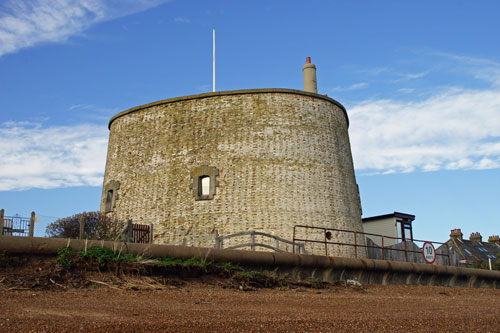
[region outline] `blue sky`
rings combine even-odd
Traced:
[[[99,208],[108,134],[107,125],[110,116],[129,108],[162,99],[208,92],[212,90],[212,26],[217,30],[217,91],[256,88],[283,88],[302,89],[302,66],[309,55],[318,68],[318,91],[340,101],[348,109],[352,149],[365,217],[398,211],[415,215],[414,232],[416,238],[444,241],[452,228],[461,228],[467,238],[471,232],[480,232],[484,239],[500,232],[498,210],[500,204],[500,42],[499,1],[259,1],[63,0],[29,1],[3,0],[0,5],[0,205],[8,214],[28,215],[33,209],[41,218],[35,233],[43,235],[46,224],[57,218]]]

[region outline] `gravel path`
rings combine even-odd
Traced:
[[[180,332],[332,332],[336,331],[359,332],[500,332],[500,290],[410,286],[366,286],[366,291],[338,286],[326,290],[304,289],[281,290],[271,289],[261,289],[254,291],[242,291],[193,282],[179,288],[171,286],[158,290],[141,288],[121,289],[96,284],[95,288],[56,291],[0,290],[0,332],[143,332],[147,331]]]

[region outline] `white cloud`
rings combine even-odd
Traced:
[[[478,58],[460,55],[449,54],[449,53],[438,52],[431,55],[436,55],[447,59],[455,62],[459,65],[455,67],[455,71],[464,73],[470,75],[479,80],[483,80],[491,83],[492,85],[497,87],[500,86],[500,63],[487,59],[482,58]]]
[[[360,82],[362,83],[356,83],[351,85],[347,87],[336,87],[331,90],[333,91],[350,91],[355,90],[362,89],[368,86],[368,83],[364,82]]]
[[[356,105],[349,110],[350,122],[350,135],[355,165],[357,169],[372,173],[384,173],[465,169],[485,169],[500,168],[500,91],[494,89],[484,90],[460,90],[454,89],[447,92],[438,94],[419,102],[404,102],[387,99],[383,100],[366,101]]]
[[[398,92],[406,94],[411,93],[416,90],[413,88],[401,88],[397,90]]]
[[[107,146],[108,132],[107,127],[87,124],[72,126],[62,126],[44,127],[40,124],[7,122],[0,126],[0,161],[0,191],[19,190],[33,188],[41,188],[45,189],[62,187],[81,186],[97,186],[102,185]]]
[[[430,72],[428,71],[423,71],[425,72],[415,73],[403,74],[401,78],[395,81],[397,82],[406,80],[410,80],[417,79],[421,78],[425,76]]]
[[[181,23],[189,23],[191,22],[189,18],[183,17],[176,17],[175,19],[174,17],[174,22]]]
[[[18,51],[23,48],[33,46],[43,42],[63,42],[73,35],[79,34],[92,25],[96,23],[139,12],[156,6],[167,1],[165,0],[22,0],[6,0],[0,6],[0,56]]]

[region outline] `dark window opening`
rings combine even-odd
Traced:
[[[112,211],[113,195],[113,190],[108,190],[107,193],[106,198],[105,213],[110,212]]]

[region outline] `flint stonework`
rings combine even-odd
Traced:
[[[361,206],[355,178],[348,134],[348,121],[345,108],[333,99],[317,94],[285,89],[260,89],[211,93],[160,101],[125,111],[111,118],[109,142],[101,206],[101,211],[106,212],[106,193],[113,188],[112,210],[107,213],[125,221],[131,219],[134,223],[154,224],[155,243],[170,243],[202,237],[218,232],[221,236],[251,230],[266,232],[290,240],[296,224],[362,231],[361,218]],[[193,173],[213,170],[213,195],[207,200],[198,200],[193,190]],[[352,247],[345,246],[327,251],[333,255],[354,256]],[[333,233],[337,239],[352,242],[351,234]],[[313,252],[324,253],[320,243],[313,247]],[[312,233],[308,237],[322,240],[325,236]],[[358,248],[358,254],[364,252]]]

